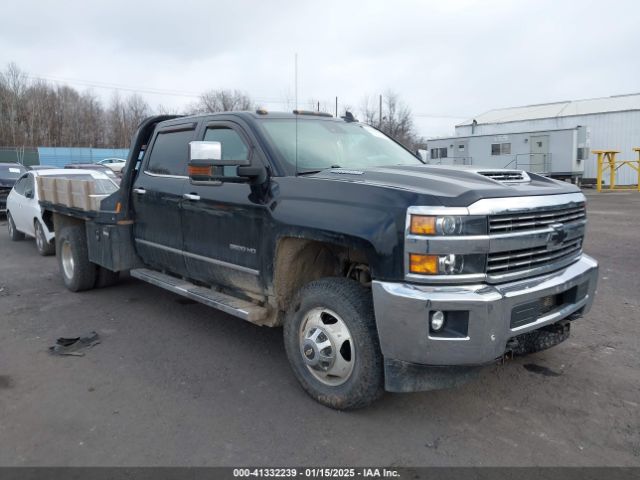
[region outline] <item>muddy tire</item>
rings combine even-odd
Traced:
[[[70,290],[76,292],[90,289],[94,287],[97,275],[97,266],[89,261],[85,230],[80,226],[66,226],[61,231],[56,233],[56,246],[58,262],[65,286]]]
[[[25,235],[17,230],[11,214],[7,211],[7,223],[9,236],[12,241],[20,241],[25,239]]]
[[[55,254],[55,244],[51,242],[47,241],[42,224],[36,219],[34,222],[34,228],[36,244],[37,250],[40,255],[45,256],[49,256]]]
[[[362,408],[377,400],[384,392],[383,362],[376,329],[371,295],[371,291],[352,280],[341,278],[324,278],[307,284],[296,294],[284,323],[284,339],[287,356],[297,379],[309,395],[325,406],[341,410]]]

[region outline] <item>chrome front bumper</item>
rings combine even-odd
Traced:
[[[563,269],[553,273],[497,285],[486,284],[451,286],[440,285],[432,286],[374,281],[372,286],[376,321],[382,352],[386,360],[429,366],[466,366],[487,364],[504,355],[509,339],[530,331],[555,323],[578,311],[585,313],[590,309],[595,294],[598,275],[598,264],[593,258],[583,254],[578,261]],[[570,291],[574,286],[579,295],[525,324],[511,326],[515,308],[521,308],[536,300]],[[429,313],[436,310],[455,312],[468,320],[465,334],[450,337],[429,333]]]

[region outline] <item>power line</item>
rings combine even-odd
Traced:
[[[52,82],[58,84],[66,84],[86,86],[91,87],[112,90],[126,91],[134,93],[142,93],[154,95],[173,96],[187,98],[198,98],[203,94],[192,92],[188,92],[177,90],[149,88],[126,85],[108,82],[103,82],[92,80],[75,79],[56,76],[29,74],[25,74],[26,77],[31,79]],[[413,114],[414,117],[441,119],[465,119],[470,117],[469,115],[459,116],[432,114],[422,113]],[[290,106],[290,102],[286,100],[280,100],[261,98],[256,98],[255,101],[264,104],[281,105]]]
[[[25,76],[30,79],[47,81],[59,84],[68,84],[86,86],[105,89],[127,91],[134,93],[142,93],[158,95],[175,96],[190,98],[198,98],[202,95],[199,93],[165,89],[157,89],[145,87],[137,87],[114,83],[75,79],[54,76],[44,75],[26,74]],[[281,100],[258,98],[254,100],[262,103],[283,104],[287,104],[288,102]]]
[[[177,96],[196,98],[200,96],[199,94],[186,92],[181,92],[173,90],[155,89],[129,86],[118,84],[103,82],[82,80],[78,79],[73,79],[41,75],[36,75],[26,74],[28,78],[62,84],[72,84],[114,90],[120,90],[138,93],[156,94],[160,95]]]

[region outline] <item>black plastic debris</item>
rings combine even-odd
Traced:
[[[88,334],[84,336],[69,338],[62,337],[57,339],[56,344],[50,347],[49,348],[49,352],[55,355],[84,356],[84,352],[81,350],[92,347],[100,343],[99,335],[94,330]]]

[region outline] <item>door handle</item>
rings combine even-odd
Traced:
[[[135,188],[134,187],[133,192],[137,194],[142,195],[146,194],[146,190],[143,188]]]
[[[184,199],[192,201],[196,201],[200,200],[200,196],[196,194],[186,193],[182,195]]]

